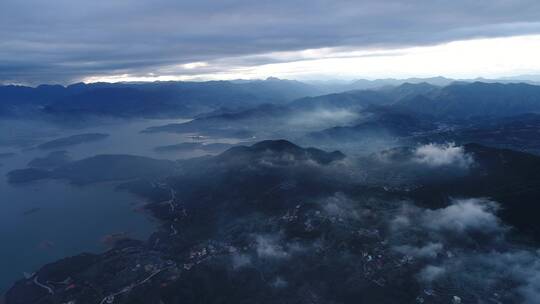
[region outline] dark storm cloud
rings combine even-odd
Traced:
[[[421,45],[485,36],[504,36],[539,32],[538,17],[540,13],[540,2],[533,0],[447,1],[433,0],[297,1],[292,0],[264,2],[248,1],[162,1],[83,1],[5,0],[0,3],[0,81],[42,82],[71,81],[90,75],[127,73],[141,75],[173,65],[238,56],[325,47],[378,47]]]

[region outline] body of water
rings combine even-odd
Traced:
[[[186,135],[160,133],[148,134],[139,132],[148,127],[186,120],[130,120],[128,121],[111,121],[83,128],[67,128],[54,124],[31,121],[0,121],[0,153],[15,152],[15,156],[0,158],[0,245],[0,295],[18,279],[22,278],[24,272],[32,273],[45,264],[65,257],[85,252],[101,252],[107,249],[108,244],[104,241],[110,234],[124,234],[135,239],[146,239],[155,229],[157,224],[148,215],[136,210],[145,203],[139,198],[127,192],[115,190],[115,183],[104,183],[81,186],[75,186],[61,180],[45,180],[22,185],[7,184],[6,175],[10,170],[25,168],[30,160],[47,155],[51,151],[46,151],[32,148],[37,144],[56,138],[84,133],[97,132],[111,134],[106,139],[59,149],[66,150],[73,159],[80,159],[99,154],[130,154],[161,158],[175,159],[196,156],[197,152],[180,154],[172,152],[165,154],[153,151],[156,146],[175,144],[190,140]]]

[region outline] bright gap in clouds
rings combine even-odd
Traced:
[[[108,82],[129,81],[245,79],[259,79],[272,76],[281,78],[305,80],[325,79],[386,78],[431,77],[440,75],[457,79],[466,79],[480,77],[492,78],[540,73],[540,35],[528,35],[503,38],[481,39],[458,41],[433,46],[370,50],[360,50],[352,48],[330,48],[306,50],[294,52],[283,52],[228,58],[205,62],[195,62],[163,67],[150,74],[138,75],[133,74],[94,76],[82,79],[86,82],[104,81]],[[260,64],[246,64],[249,62],[264,62]]]

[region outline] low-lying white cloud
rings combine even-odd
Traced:
[[[325,213],[329,216],[334,218],[349,219],[359,219],[361,215],[362,210],[355,206],[355,202],[348,197],[344,194],[339,192],[334,194],[334,195],[324,199],[322,203],[322,207]]]
[[[422,269],[419,274],[419,279],[424,282],[428,283],[433,281],[437,279],[442,276],[445,272],[445,268],[438,266],[430,265],[428,265]]]
[[[498,209],[498,204],[492,201],[485,199],[472,198],[470,199],[464,199],[454,200],[453,204],[445,208],[434,210],[426,210],[422,216],[423,224],[428,228],[437,231],[452,231],[460,233],[467,232],[476,232],[489,233],[499,231],[503,229],[500,220],[495,214]]]
[[[425,164],[432,167],[449,166],[457,166],[463,168],[468,168],[473,162],[472,156],[468,155],[461,146],[456,146],[454,143],[440,144],[431,143],[417,147],[414,152],[414,161],[418,163]]]
[[[296,115],[288,121],[288,124],[295,127],[310,128],[321,128],[333,126],[338,125],[347,125],[351,123],[360,118],[359,112],[352,111],[345,109],[318,109],[316,110],[310,111],[302,113]]]
[[[436,242],[430,242],[423,246],[418,247],[409,245],[402,245],[396,247],[393,249],[403,254],[417,258],[436,258],[438,254],[443,250],[443,244]]]
[[[258,235],[256,238],[256,251],[258,256],[264,258],[285,258],[289,256],[289,254],[281,243],[279,237],[272,235]]]

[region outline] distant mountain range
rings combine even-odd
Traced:
[[[294,101],[293,104],[303,102],[326,106],[343,106],[343,104],[364,106],[369,105],[384,105],[414,113],[424,114],[443,119],[459,119],[477,117],[499,117],[538,112],[540,111],[540,86],[522,83],[454,82],[445,86],[439,86],[424,82],[419,83],[406,83],[396,86],[389,86],[376,90],[361,90],[308,98],[301,100]]]
[[[393,86],[398,86],[406,83],[413,84],[426,83],[437,86],[446,86],[458,82],[474,82],[497,83],[525,83],[538,85],[540,82],[540,75],[525,75],[512,77],[489,79],[485,78],[463,79],[453,79],[440,76],[436,77],[419,78],[419,77],[400,79],[394,78],[376,79],[372,80],[366,79],[360,79],[352,81],[318,81],[306,82],[318,87],[322,90],[330,93],[334,93],[352,90],[379,89],[384,87]]]
[[[27,115],[31,113],[37,113],[70,117],[76,116],[101,115],[125,117],[190,116],[214,110],[223,107],[248,107],[265,103],[284,103],[301,97],[318,95],[322,93],[315,87],[296,81],[273,79],[268,79],[263,81],[255,81],[240,83],[225,81],[193,82],[116,83],[94,83],[90,84],[78,83],[66,87],[58,85],[42,85],[35,88],[20,86],[0,86],[0,115]]]
[[[305,97],[281,105],[265,104],[243,110],[221,109],[199,117],[187,123],[159,126],[146,130],[150,132],[198,133],[208,136],[225,134],[234,137],[249,137],[260,131],[271,131],[279,129],[289,129],[291,133],[296,130],[294,122],[301,119],[309,120],[312,125],[310,137],[315,140],[325,139],[340,142],[372,136],[415,136],[420,132],[436,132],[438,136],[443,136],[446,129],[445,124],[453,126],[453,131],[462,130],[458,138],[470,137],[474,134],[466,133],[464,128],[483,129],[486,135],[498,119],[516,120],[510,117],[540,112],[540,86],[524,84],[475,83],[456,83],[443,87],[422,83],[414,84],[406,83],[396,87],[387,87],[377,90],[359,90],[312,97]],[[492,120],[491,127],[486,127],[478,124]],[[525,135],[529,138],[534,135],[534,128]],[[343,117],[333,121],[331,117]],[[514,124],[514,128],[524,129]],[[535,141],[527,141],[531,145]]]
[[[441,118],[447,118],[456,119],[469,118],[477,116],[490,117],[499,117],[516,115],[540,111],[540,86],[531,85],[522,83],[511,84],[473,82],[475,83],[465,83],[453,84],[436,90],[428,91],[424,93],[407,97],[396,101],[395,105],[413,112],[432,115]]]
[[[30,115],[43,115],[67,119],[84,116],[143,117],[191,117],[225,108],[236,111],[270,103],[283,105],[293,101],[293,105],[300,106],[307,103],[314,103],[320,106],[334,106],[339,103],[351,106],[364,106],[368,104],[394,104],[410,111],[442,117],[460,118],[464,117],[489,115],[494,116],[511,115],[538,111],[539,87],[523,83],[500,83],[484,79],[480,82],[457,82],[451,79],[440,77],[430,78],[360,80],[349,83],[304,83],[297,81],[269,78],[265,80],[243,81],[122,83],[96,83],[88,84],[80,83],[67,86],[53,85],[41,85],[35,88],[15,85],[0,86],[0,116],[26,117]],[[501,80],[501,82],[516,82],[512,80]]]

